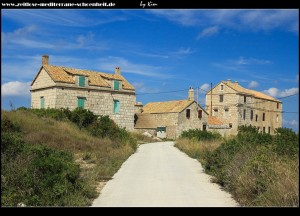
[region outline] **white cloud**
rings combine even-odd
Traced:
[[[239,57],[237,60],[233,60],[233,62],[237,65],[257,65],[270,64],[273,63],[269,60],[259,59],[254,58],[250,57],[252,58]]]
[[[121,68],[121,72],[128,73],[136,74],[144,76],[160,78],[168,78],[173,77],[165,72],[164,72],[166,69],[162,67],[158,66],[154,66],[145,64],[139,64],[133,63],[128,60],[124,58],[110,56],[105,58],[101,58],[97,60],[98,64],[97,68],[102,68],[100,69],[109,71],[114,70],[115,67],[118,66]]]
[[[199,34],[197,38],[198,39],[205,37],[209,37],[214,35],[218,33],[219,32],[219,28],[218,26],[214,26],[212,27],[208,27],[202,30]]]
[[[210,85],[207,83],[203,83],[205,84],[201,85],[200,89],[204,90],[205,91],[209,91],[210,89]]]
[[[273,97],[277,97],[279,93],[279,90],[277,88],[271,87],[273,88],[270,88],[267,90],[262,91],[268,95],[272,96]]]
[[[1,92],[2,96],[20,96],[29,95],[30,93],[30,86],[31,82],[25,82],[25,83],[17,81],[12,81],[14,82],[8,82],[1,85]]]
[[[280,98],[281,97],[284,97],[292,95],[299,93],[299,88],[298,87],[296,88],[286,89],[283,91],[279,93]]]
[[[286,89],[282,91],[281,91],[278,89],[273,87],[271,88],[267,89],[269,90],[264,90],[263,92],[273,97],[284,97],[292,95],[299,93],[299,88],[294,88]]]
[[[144,93],[154,93],[159,92],[159,89],[155,88],[153,88],[145,86],[144,82],[133,82],[132,84],[135,88],[137,92],[137,94]]]
[[[255,88],[259,86],[257,85],[259,85],[257,81],[251,81],[248,86],[250,88]]]
[[[157,16],[165,18],[170,21],[186,26],[218,26],[222,28],[232,29],[244,31],[267,31],[277,29],[298,33],[298,23],[299,15],[298,10],[282,10],[278,9],[270,10],[249,10],[217,9],[215,10],[152,10],[148,12]]]

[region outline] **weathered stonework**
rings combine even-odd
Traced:
[[[98,115],[107,115],[117,123],[120,127],[124,127],[131,132],[134,128],[134,118],[136,97],[134,90],[123,89],[120,84],[120,90],[114,90],[110,87],[93,86],[89,86],[88,78],[85,79],[85,87],[80,87],[78,84],[78,76],[74,76],[75,84],[54,81],[43,67],[40,72],[32,83],[31,92],[31,108],[41,108],[41,97],[44,97],[44,108],[69,108],[71,111],[78,107],[78,98],[84,98],[84,108],[89,110]],[[114,113],[114,100],[118,100],[120,103],[120,109],[119,113]]]
[[[223,135],[236,135],[238,131],[238,126],[245,125],[250,125],[258,127],[261,132],[264,127],[266,133],[273,134],[276,128],[282,127],[282,102],[265,99],[256,97],[252,94],[242,93],[237,91],[226,85],[227,82],[231,85],[239,85],[228,81],[226,82],[223,81],[220,83],[212,89],[212,96],[210,91],[206,96],[206,110],[210,115],[211,111],[212,111],[212,115],[217,117],[225,124],[231,125],[231,129],[219,130]],[[220,95],[223,95],[223,102],[220,102]],[[263,113],[265,113],[265,119],[263,122]],[[211,97],[212,99],[212,110],[211,108]],[[251,109],[253,113],[251,120]],[[221,85],[223,85],[223,89],[222,91]],[[245,119],[244,116],[244,109],[245,111]],[[256,114],[258,118],[256,120]],[[218,131],[218,129],[214,130]]]

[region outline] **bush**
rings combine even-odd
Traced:
[[[288,155],[292,157],[297,157],[295,156],[299,155],[299,135],[292,131],[292,129],[286,128],[279,128],[275,130],[275,132],[276,134],[274,138],[274,142],[276,151],[278,154]]]
[[[180,137],[180,138],[184,138],[195,139],[199,141],[201,140],[205,141],[206,140],[214,140],[221,139],[221,135],[219,133],[213,132],[203,131],[199,129],[191,129],[187,131],[183,131]]]
[[[94,115],[94,113],[88,110],[80,108],[75,108],[77,109],[73,110],[70,116],[70,120],[73,122],[81,129],[88,126],[97,120],[97,115]]]

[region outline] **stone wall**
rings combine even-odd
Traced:
[[[265,126],[265,132],[269,133],[267,132],[270,126],[270,133],[273,134],[275,129],[282,126],[282,103],[279,103],[279,109],[277,109],[277,102],[256,98],[250,95],[246,95],[246,102],[244,102],[244,94],[238,93],[223,83],[223,90],[221,90],[221,82],[212,91],[212,100],[213,116],[217,117],[225,124],[231,124],[233,128],[225,130],[220,129],[220,133],[224,133],[224,135],[236,135],[238,131],[238,126],[243,125],[250,125],[255,126],[260,128],[260,132]],[[206,111],[210,114],[211,97],[210,93],[206,95]],[[223,98],[223,102],[220,102],[220,94],[224,94]],[[262,116],[265,111],[265,121],[262,121]],[[250,118],[251,110],[253,110],[253,119]],[[256,115],[258,115],[258,119],[256,122]],[[244,117],[244,109],[245,111],[245,120]],[[217,109],[217,112],[213,111]]]
[[[179,112],[178,121],[178,125],[176,133],[176,137],[179,137],[183,131],[191,129],[198,129],[202,130],[203,129],[203,125],[208,123],[208,116],[204,110],[202,110],[202,117],[200,120],[198,117],[197,103],[192,103],[192,104],[180,113]],[[186,115],[186,110],[189,109],[190,109],[190,118],[187,118]]]
[[[40,108],[40,97],[43,96],[44,98],[44,108],[68,108],[72,110],[78,107],[78,97],[85,98],[84,108],[89,110],[93,112],[97,115],[109,115],[120,127],[124,127],[131,132],[134,128],[134,106],[136,99],[135,94],[125,94],[113,92],[93,90],[89,90],[76,88],[76,89],[57,87],[53,87],[44,89],[32,91],[31,95],[32,101],[32,108]],[[113,112],[114,100],[120,100],[120,113],[115,113]]]
[[[37,89],[47,87],[56,85],[55,84],[55,83],[44,69],[43,67],[40,73],[34,82],[32,86],[32,89]]]

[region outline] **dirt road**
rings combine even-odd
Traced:
[[[93,206],[125,206],[123,207],[136,206],[138,207],[143,206],[147,207],[156,206],[163,206],[168,207],[172,206],[185,207],[189,206],[198,207],[225,206],[235,206],[239,205],[231,198],[231,195],[221,190],[217,184],[210,182],[211,177],[204,173],[200,163],[183,153],[173,146],[174,142],[161,142],[141,145],[135,153],[124,163],[120,169],[106,185],[101,192],[100,196],[94,200]]]

